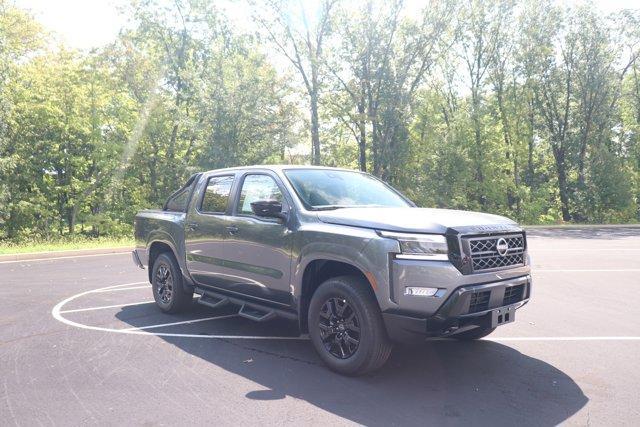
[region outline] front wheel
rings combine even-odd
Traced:
[[[308,319],[309,334],[315,349],[321,358],[332,370],[345,375],[359,375],[374,371],[382,367],[390,356],[392,347],[386,332],[379,307],[375,298],[368,288],[369,284],[362,279],[354,276],[343,276],[330,279],[321,284],[312,297],[309,308]]]
[[[191,304],[193,297],[193,292],[188,292],[184,290],[181,273],[178,264],[172,254],[166,252],[159,255],[153,264],[152,275],[152,285],[154,298],[158,307],[164,312],[173,314],[183,311]]]

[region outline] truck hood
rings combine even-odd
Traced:
[[[326,223],[358,227],[390,231],[424,233],[444,234],[453,230],[462,233],[486,233],[500,231],[514,231],[520,229],[514,221],[502,216],[469,211],[406,207],[408,208],[344,208],[328,211],[317,212],[318,219]]]

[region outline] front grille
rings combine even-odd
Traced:
[[[471,294],[469,309],[469,313],[474,313],[483,311],[488,310],[491,291],[482,291],[484,292],[479,292]]]
[[[523,299],[524,285],[515,285],[517,286],[512,286],[505,288],[504,298],[503,299],[503,305],[508,305],[513,304],[522,300]]]
[[[525,238],[523,234],[512,234],[510,235],[503,235],[485,236],[465,238],[468,242],[473,272],[505,268],[513,266],[524,265]],[[497,245],[500,239],[504,239],[508,247],[507,251],[502,255],[499,253]]]

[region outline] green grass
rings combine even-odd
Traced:
[[[58,251],[84,249],[111,248],[122,247],[134,247],[134,240],[129,237],[124,237],[116,238],[112,237],[96,238],[89,238],[77,237],[72,239],[67,239],[47,241],[32,241],[21,243],[8,243],[0,242],[0,255],[6,254],[29,253]]]
[[[523,227],[533,229],[544,228],[548,228],[552,229],[556,228],[560,229],[565,228],[627,228],[640,228],[640,224],[636,223],[617,223],[613,224],[599,223],[601,224],[593,223],[595,224],[587,223],[565,223],[563,224],[530,224],[532,225],[521,224]]]

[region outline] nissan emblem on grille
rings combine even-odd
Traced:
[[[504,238],[499,238],[496,244],[497,253],[498,252],[500,256],[505,256],[509,250],[509,246],[507,242]]]
[[[525,239],[522,233],[513,234],[490,235],[467,237],[462,238],[468,245],[468,249],[472,265],[472,271],[476,272],[506,268],[524,264],[525,258]]]

